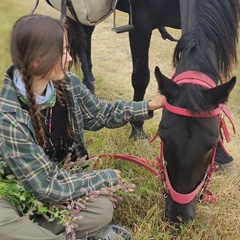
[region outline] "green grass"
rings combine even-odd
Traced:
[[[0,46],[1,46],[0,50],[1,62],[1,66],[0,70],[1,76],[4,76],[5,71],[8,66],[9,68],[10,60],[9,47],[10,37],[10,33],[12,26],[16,19],[14,14],[13,13],[9,14],[9,12],[10,4],[6,1],[2,1],[0,7],[1,5],[0,23],[1,21],[1,31]]]
[[[122,160],[114,161],[104,158],[98,168],[112,168],[121,169],[123,178],[137,185],[136,191],[126,196],[124,200],[118,204],[114,216],[114,221],[127,226],[132,229],[135,240],[221,240],[240,240],[240,206],[239,202],[240,196],[240,178],[216,174],[212,182],[211,189],[217,196],[217,204],[202,204],[197,206],[196,219],[188,224],[177,227],[164,222],[164,200],[160,193],[161,187],[160,182],[146,170],[134,164]],[[119,99],[131,100],[133,92],[130,79],[131,71],[131,60],[127,36],[126,34],[118,35],[110,31],[112,24],[111,17],[96,27],[93,37],[93,69],[96,80],[96,94],[101,98],[111,101]],[[159,141],[157,140],[149,146],[144,141],[134,142],[128,139],[131,129],[130,124],[118,129],[105,129],[95,132],[86,132],[86,141],[90,154],[109,153],[125,153],[154,160],[159,153]],[[18,1],[18,6],[14,0],[1,0],[0,5],[1,36],[0,41],[0,64],[1,82],[7,68],[11,63],[9,52],[9,42],[10,32],[13,24],[18,17],[31,11],[34,3],[27,0]],[[161,66],[164,73],[169,74],[172,68],[171,59],[174,43],[163,41],[157,32],[154,32],[150,52],[150,62],[151,74],[156,64]],[[239,95],[240,89],[240,71],[237,65],[233,72],[238,78],[237,84],[230,96],[228,104],[235,120],[237,135],[231,135],[233,141],[227,146],[235,160],[235,165],[240,171],[240,155],[239,151],[240,139],[239,135],[240,119],[240,99]],[[149,137],[153,136],[157,130],[162,112],[157,112],[153,119],[146,121],[144,127]],[[59,15],[46,5],[45,1],[40,1],[38,12],[57,16]],[[153,76],[145,97],[149,99],[157,94],[156,84]],[[175,37],[180,33],[170,30]]]

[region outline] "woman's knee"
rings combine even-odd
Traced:
[[[98,215],[97,220],[98,218],[98,224],[103,226],[104,227],[110,223],[111,223],[113,215],[113,205],[111,201],[108,198],[104,197],[99,197],[97,202],[96,203],[96,207],[99,208]]]
[[[5,199],[0,199],[0,208],[1,212],[0,217],[0,226],[2,225],[6,225],[6,223],[10,222],[20,217],[18,212],[17,211],[10,202]]]
[[[111,223],[113,215],[113,205],[111,201],[107,198],[102,196],[99,196],[96,201],[92,202],[87,202],[85,205],[86,207],[87,208],[79,212],[79,216],[82,216],[82,218],[79,222],[79,226],[76,230],[76,233],[77,237],[82,237],[86,236],[87,233],[88,237],[93,237],[97,235],[101,232]]]
[[[88,215],[91,220],[92,218],[93,224],[99,225],[97,226],[100,228],[102,228],[109,224],[112,220],[113,214],[113,205],[111,201],[108,198],[101,196],[99,197],[98,197],[96,201],[89,203],[86,204],[87,215]],[[82,220],[84,221],[84,217]]]
[[[62,240],[66,239],[66,235],[65,233],[57,235],[46,229],[41,227],[35,223],[34,223],[25,216],[25,217],[20,216],[18,212],[13,206],[11,203],[6,200],[4,200],[0,199],[0,232],[1,236],[0,239],[17,240],[15,239],[33,240],[37,239],[46,240]]]

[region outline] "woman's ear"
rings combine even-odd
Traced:
[[[34,60],[33,65],[33,66],[36,70],[39,66],[41,61],[38,57],[38,59]]]

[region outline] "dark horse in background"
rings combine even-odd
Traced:
[[[179,29],[181,28],[179,0],[131,0],[132,12],[132,23],[135,27],[129,31],[129,40],[132,58],[132,85],[134,89],[133,101],[139,101],[143,100],[150,78],[149,63],[148,56],[152,32],[154,29],[158,29],[164,39],[174,40],[167,32],[164,27],[170,27]],[[80,61],[84,76],[83,82],[94,94],[94,77],[92,73],[91,52],[91,37],[94,30],[95,26],[86,26],[77,21],[72,20],[71,18],[67,18],[67,22],[72,33],[72,39],[71,43],[73,62],[78,64]],[[134,139],[141,138],[147,138],[147,136],[143,129],[143,122],[134,122],[132,125],[132,132],[130,137]],[[130,12],[130,6],[128,0],[118,0],[116,8],[121,11],[128,13]],[[49,1],[45,1],[51,5]]]
[[[149,50],[152,32],[155,29],[160,29],[160,27],[170,27],[178,29],[182,28],[181,27],[180,14],[179,4],[179,0],[131,0],[132,8],[132,16],[134,28],[133,30],[129,31],[129,40],[131,52],[132,60],[132,84],[134,91],[133,101],[140,101],[144,99],[145,92],[150,80],[149,61]],[[143,122],[132,123],[132,132],[130,137],[134,139],[139,138],[147,138],[147,136],[143,129]],[[129,13],[129,6],[126,0],[120,0],[117,5],[117,9]]]
[[[216,149],[220,142],[220,117],[219,108],[227,99],[236,82],[235,76],[228,82],[231,71],[232,64],[237,61],[237,57],[236,48],[238,40],[238,36],[239,14],[240,8],[238,0],[181,0],[180,2],[182,29],[182,35],[175,49],[173,61],[176,68],[176,73],[173,81],[164,76],[156,66],[155,73],[159,86],[160,93],[166,96],[166,100],[158,132],[163,144],[163,153],[166,163],[165,174],[169,178],[168,189],[168,195],[166,201],[165,213],[167,218],[173,221],[180,221],[187,222],[195,218],[198,191],[196,190],[200,184],[206,180],[206,173],[211,170],[212,165],[216,153]]]

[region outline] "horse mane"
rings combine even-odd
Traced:
[[[181,61],[188,59],[190,70],[194,70],[203,72],[211,77],[216,81],[219,80],[222,82],[222,77],[224,77],[224,81],[227,81],[231,73],[232,64],[237,63],[237,54],[238,32],[239,23],[240,5],[239,0],[203,0],[199,1],[196,1],[196,16],[197,22],[194,28],[188,32],[182,35],[175,49],[173,57],[173,63],[176,68],[181,58]],[[210,60],[209,48],[213,48],[212,49],[216,55],[217,64]]]

